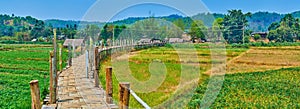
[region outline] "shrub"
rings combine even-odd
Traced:
[[[262,38],[261,37],[259,34],[255,34],[253,38],[255,39],[253,40],[257,40]]]

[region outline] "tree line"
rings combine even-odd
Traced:
[[[250,13],[244,13],[243,14],[241,10],[229,10],[227,14],[222,18],[216,18],[213,23],[211,28],[206,26],[205,26],[203,22],[199,20],[194,20],[192,24],[189,32],[193,40],[199,38],[203,40],[206,40],[211,39],[209,40],[223,39],[220,37],[223,37],[227,43],[246,43],[250,42],[251,37],[252,38],[256,40],[262,37],[259,36],[261,35],[256,35],[252,36],[252,31],[253,30],[249,29],[249,26],[247,18],[252,16],[252,14]],[[266,37],[269,41],[276,42],[295,42],[299,40],[300,40],[300,20],[296,18],[294,18],[292,14],[287,14],[279,21],[281,22],[275,22],[271,24],[268,28],[267,37]]]
[[[23,17],[15,16],[14,14],[10,15],[3,14],[5,15],[0,15],[0,40],[7,40],[26,41],[31,41],[32,39],[36,39],[40,41],[50,41],[53,34],[53,31],[54,27],[50,24],[51,25],[46,25],[44,21],[40,20],[37,19],[30,16]],[[74,38],[75,35],[77,31],[77,26],[76,24],[74,25],[65,25],[67,26],[61,28],[57,28],[57,34],[61,36],[65,36],[62,38]]]
[[[65,27],[56,27],[58,38],[61,39],[85,38],[90,36],[97,39],[106,41],[107,39],[114,40],[118,39],[121,37],[134,39],[138,39],[148,37],[162,39],[174,37],[181,37],[183,33],[189,34],[193,42],[198,39],[205,41],[225,39],[226,43],[249,43],[251,38],[255,40],[261,38],[257,35],[253,36],[251,35],[252,31],[249,27],[249,19],[253,15],[250,13],[244,13],[240,10],[229,10],[227,14],[223,15],[211,14],[207,13],[202,19],[206,20],[196,20],[192,18],[173,15],[159,19],[153,16],[137,21],[132,24],[123,24],[119,21],[108,23],[102,26],[92,24],[86,25],[86,27],[78,30],[78,24],[66,24]],[[0,40],[8,40],[29,41],[33,39],[37,39],[40,41],[50,41],[53,34],[53,30],[54,28],[51,23],[46,25],[44,21],[33,18],[31,16],[21,17],[11,15],[0,15]],[[300,39],[300,20],[296,18],[291,14],[287,14],[278,22],[273,22],[268,28],[268,34],[266,38],[274,42],[294,42]],[[208,21],[213,21],[212,24],[207,24]],[[131,19],[130,22],[131,22],[136,19]]]

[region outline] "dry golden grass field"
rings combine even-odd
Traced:
[[[250,48],[247,52],[243,53],[240,57],[233,60],[229,63],[227,63],[227,73],[246,72],[253,72],[260,71],[273,70],[283,68],[295,67],[300,66],[300,48],[299,46],[295,46],[293,47],[258,47]]]

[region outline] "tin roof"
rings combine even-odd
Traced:
[[[66,39],[64,43],[63,42],[63,46],[68,46],[69,44],[73,46],[73,45],[76,46],[81,46],[83,44],[84,40],[85,39]]]

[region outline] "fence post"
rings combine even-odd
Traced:
[[[86,55],[85,53],[86,57],[86,77],[89,78],[89,53],[87,48],[86,50]]]
[[[31,81],[30,82],[30,88],[31,92],[32,104],[32,109],[41,109],[40,96],[40,91],[38,83],[38,80],[33,80]]]
[[[95,47],[94,52],[94,60],[95,70],[94,75],[95,83],[95,87],[99,87],[99,80],[98,73],[99,69],[98,60],[98,47]]]
[[[120,82],[119,85],[119,108],[122,109],[128,109],[129,105],[130,90],[130,83],[128,82]]]
[[[76,50],[75,44],[73,42],[72,47],[73,57],[77,57],[75,50]]]
[[[71,44],[69,42],[68,47],[68,67],[71,67],[72,65],[72,57]]]
[[[59,44],[59,49],[60,47],[59,52],[59,62],[60,68],[60,72],[62,72],[62,44]]]
[[[113,89],[112,85],[113,87],[112,78],[112,67],[107,67],[106,70],[106,101],[108,104],[112,104],[113,102],[112,98],[113,96]]]
[[[88,59],[89,63],[88,67],[89,65],[89,70],[91,73],[92,78],[95,78],[95,76],[93,72],[92,72],[94,67],[93,66],[93,53],[94,55],[93,47],[91,46],[89,46],[88,57],[89,61]]]
[[[82,42],[81,47],[81,54],[85,53],[84,52],[83,49],[84,51],[84,44]]]
[[[52,77],[53,85],[52,83],[53,87],[53,91],[50,93],[53,93],[52,97],[53,97],[52,101],[55,102],[56,102],[56,95],[57,79],[57,45],[56,41],[57,43],[56,39],[57,41],[56,36],[56,29],[53,29],[54,36],[53,41],[53,45],[54,49],[53,51],[52,66]]]
[[[54,93],[53,80],[54,82],[53,77],[53,67],[52,63],[53,65],[52,59],[53,61],[53,51],[50,51],[49,64],[50,72],[49,70],[50,74],[50,102],[52,105],[55,101],[55,98],[52,96],[54,96],[53,91]]]

